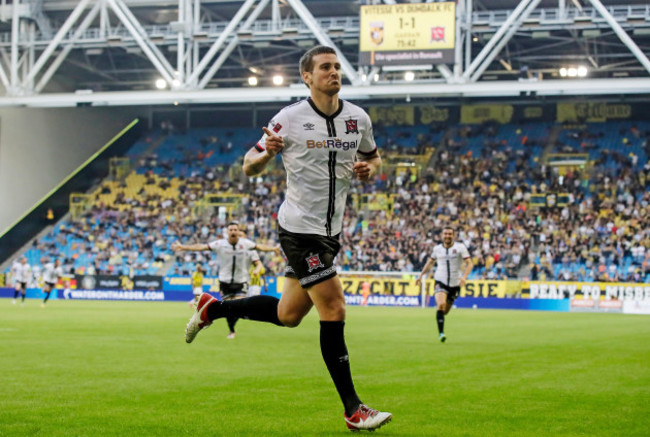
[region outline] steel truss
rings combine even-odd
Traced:
[[[316,42],[337,47],[343,73],[351,84],[346,91],[347,95],[362,98],[437,96],[463,96],[472,97],[514,95],[522,93],[546,95],[607,94],[629,94],[650,93],[650,61],[644,51],[628,33],[650,34],[650,5],[604,6],[600,0],[588,0],[592,8],[577,8],[558,0],[558,8],[538,9],[540,0],[522,0],[513,11],[475,11],[472,0],[458,0],[456,49],[454,65],[441,65],[418,74],[416,81],[406,84],[387,73],[375,78],[381,71],[378,67],[356,66],[348,59],[350,52],[341,50],[341,45],[358,46],[359,24],[358,14],[340,17],[315,16],[301,0],[282,0],[282,6],[289,6],[292,14],[282,17],[280,0],[246,0],[238,2],[239,8],[228,21],[211,21],[204,4],[219,3],[219,0],[81,0],[70,3],[71,12],[56,29],[48,18],[53,6],[42,0],[14,0],[12,4],[0,6],[0,19],[11,23],[11,32],[0,33],[0,80],[6,91],[5,97],[0,97],[0,106],[68,106],[82,103],[97,105],[193,103],[288,100],[306,95],[304,86],[247,89],[239,88],[212,89],[214,78],[237,52],[251,47],[260,50],[277,40],[291,42],[300,51]],[[84,90],[73,93],[42,93],[62,65],[68,60],[72,51],[112,50],[116,47],[147,61],[152,68],[140,68],[142,73],[150,76],[153,71],[167,82],[170,91],[139,91],[99,92]],[[561,45],[563,38],[548,38],[551,31],[567,31],[566,39],[584,45],[584,56],[594,67],[605,70],[621,66],[630,67],[630,60],[636,60],[644,77],[636,78],[566,80],[538,80],[534,77],[521,79],[513,70],[511,59],[530,60],[529,50],[510,44],[515,36],[538,37],[541,50]],[[177,19],[163,24],[145,24],[139,20],[133,9],[146,3],[152,6],[173,4]],[[608,54],[609,64],[604,65],[587,39],[610,31],[629,53]],[[488,74],[513,74],[515,80],[490,82],[485,80]],[[116,81],[114,74],[96,71],[108,80]],[[258,18],[271,9],[271,19]],[[55,2],[60,9],[65,2]],[[538,57],[553,58],[546,53]],[[92,72],[93,66],[82,66]],[[478,51],[476,41],[483,44]]]

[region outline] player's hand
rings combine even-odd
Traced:
[[[283,150],[284,146],[283,138],[277,135],[266,127],[262,127],[263,131],[267,136],[265,140],[265,147],[268,155],[273,157]]]
[[[422,282],[421,278],[418,277],[415,282],[416,286],[420,286]]]
[[[183,250],[181,244],[177,242],[175,242],[171,244],[171,250],[174,252],[178,252]]]
[[[460,280],[460,288],[465,287],[466,283],[466,279],[461,277]]]
[[[278,247],[275,247],[273,251],[277,256],[281,256],[282,254],[281,246],[276,246]]]
[[[369,180],[371,173],[371,169],[370,165],[366,162],[362,161],[356,161],[353,166],[353,170],[357,176],[358,180],[365,181]]]

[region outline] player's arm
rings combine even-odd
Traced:
[[[177,242],[171,244],[171,249],[173,252],[188,251],[206,251],[210,250],[209,245],[205,243],[187,244],[181,244]]]
[[[422,271],[416,281],[416,285],[420,285],[422,281],[422,279],[431,268],[435,262],[433,258],[430,257],[425,264],[425,265],[422,270]]]
[[[460,278],[460,286],[463,287],[465,286],[467,279],[471,273],[471,272],[473,268],[473,264],[472,259],[470,257],[463,259],[463,263],[464,269],[462,276]]]
[[[243,171],[248,176],[253,176],[262,172],[270,161],[284,148],[284,142],[281,136],[277,135],[266,127],[262,128],[266,135],[264,141],[264,148],[259,143],[248,151],[244,158]]]
[[[263,267],[263,265],[260,260],[253,260],[252,262],[255,267],[255,268],[252,273],[253,276],[260,276],[261,271]]]
[[[380,155],[376,149],[372,154],[367,155],[360,152],[357,155],[357,162],[354,163],[353,170],[357,176],[358,179],[362,181],[367,181],[372,179],[382,165],[382,161]]]
[[[255,249],[264,252],[275,252],[276,255],[281,255],[281,249],[279,245],[278,246],[274,246],[263,244],[257,243],[254,248]]]

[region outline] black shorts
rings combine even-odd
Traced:
[[[27,286],[27,282],[18,282],[19,288],[21,290],[26,290]]]
[[[285,276],[298,279],[302,288],[308,288],[336,276],[337,272],[333,262],[340,249],[339,235],[329,237],[313,234],[296,234],[279,227],[279,238],[281,246],[288,260],[287,266],[285,270]]]
[[[460,286],[454,287],[450,287],[438,281],[435,281],[434,289],[434,293],[441,292],[447,294],[447,303],[452,304],[458,296],[460,292]]]
[[[50,291],[54,289],[56,285],[56,283],[45,282],[45,285],[49,287]]]
[[[245,283],[228,283],[220,282],[219,287],[223,300],[227,300],[232,299],[239,296],[246,296]]]

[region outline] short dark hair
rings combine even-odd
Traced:
[[[227,227],[233,226],[234,225],[239,226],[239,222],[236,220],[232,220],[229,222],[228,223]]]
[[[314,66],[313,59],[314,56],[322,54],[335,54],[336,56],[336,51],[332,47],[320,45],[312,48],[305,52],[301,58],[299,63],[299,67],[300,77],[305,72],[309,72],[313,71]],[[306,85],[309,89],[309,85]]]
[[[455,228],[450,225],[445,225],[444,227],[443,225],[442,231],[449,229],[450,230],[455,233]]]

